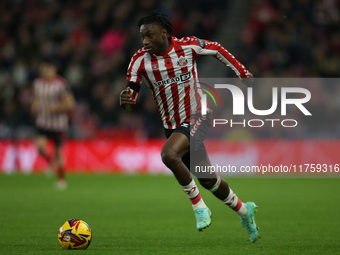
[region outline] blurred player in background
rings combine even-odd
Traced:
[[[42,61],[39,66],[40,76],[33,83],[33,99],[31,107],[31,111],[35,118],[35,122],[37,129],[36,144],[40,154],[48,163],[51,168],[56,171],[58,179],[57,180],[57,187],[64,190],[67,186],[64,167],[60,152],[61,146],[66,134],[68,127],[68,113],[74,108],[75,102],[74,96],[68,88],[65,80],[57,74],[57,69],[53,61],[47,59]],[[48,155],[46,148],[47,143],[50,138],[54,145],[54,155]]]
[[[142,80],[151,90],[158,107],[165,130],[165,134],[168,140],[164,145],[161,152],[162,161],[173,173],[181,186],[190,199],[195,213],[197,227],[199,231],[211,225],[211,212],[204,202],[190,172],[190,148],[194,151],[193,164],[203,166],[211,166],[203,141],[211,128],[209,115],[201,115],[201,100],[202,91],[199,84],[196,63],[196,57],[204,55],[213,56],[226,65],[232,68],[242,81],[249,86],[252,82],[252,74],[225,49],[218,43],[204,40],[191,36],[180,39],[173,36],[173,27],[166,15],[153,13],[139,21],[140,33],[144,47],[138,50],[132,58],[127,73],[128,87],[120,93],[121,106],[126,110],[131,110],[135,105]],[[240,216],[242,225],[246,227],[251,241],[255,243],[258,233],[254,218],[257,205],[252,202],[243,203],[229,187],[227,182],[214,173],[208,178],[198,178],[201,185],[210,191]]]

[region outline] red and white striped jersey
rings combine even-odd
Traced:
[[[162,55],[150,54],[145,51],[144,47],[140,49],[135,53],[130,62],[127,73],[127,80],[135,83],[141,86],[142,80],[150,88],[156,101],[163,124],[166,129],[175,129],[183,122],[189,119],[191,114],[200,111],[201,106],[200,101],[202,93],[201,87],[198,78],[196,62],[196,57],[204,55],[212,55],[226,65],[232,68],[237,75],[241,78],[250,77],[247,69],[239,62],[224,48],[218,43],[199,39],[193,36],[181,38],[171,37],[171,44],[168,50]]]
[[[56,76],[53,80],[49,81],[42,78],[38,78],[33,82],[33,86],[34,96],[38,98],[38,107],[36,119],[36,127],[44,129],[51,131],[60,132],[65,132],[68,128],[68,117],[67,113],[50,113],[47,109],[47,105],[52,105],[59,104],[61,101],[63,96],[67,91],[67,84],[65,80],[60,76]]]

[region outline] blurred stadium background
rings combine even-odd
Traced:
[[[325,78],[340,76],[340,3],[335,0],[260,0],[252,1],[210,0],[181,1],[177,0],[160,1],[152,0],[84,0],[80,1],[50,0],[1,0],[0,6],[0,170],[9,173],[18,170],[24,172],[41,171],[47,166],[36,152],[32,142],[35,132],[34,123],[29,111],[32,82],[37,76],[37,63],[41,57],[51,57],[57,61],[60,75],[66,78],[78,104],[71,115],[71,127],[68,135],[70,139],[65,145],[63,151],[69,171],[106,172],[167,172],[159,157],[160,148],[164,142],[163,128],[152,96],[144,87],[138,99],[137,107],[131,112],[124,112],[119,106],[119,93],[126,85],[125,75],[130,58],[141,45],[137,23],[138,19],[155,9],[168,14],[175,27],[175,37],[190,35],[219,42],[249,69],[255,77],[270,78],[320,77]],[[323,143],[339,137],[340,87],[319,86],[315,84],[312,92],[318,95],[318,104],[313,106],[313,113],[321,118],[324,124],[322,131],[316,126],[308,131],[308,148],[316,148],[307,156],[312,159],[319,155],[318,150],[324,151],[325,156],[339,148],[337,141],[330,146]],[[301,142],[295,140],[294,133],[285,134],[276,129],[260,133],[248,128],[244,137],[251,138],[252,146],[245,146],[239,133],[232,129],[225,136],[234,140],[230,155],[238,157],[256,157],[268,151],[281,156],[274,163],[290,162],[282,156],[288,151],[303,151]],[[234,73],[212,58],[199,58],[200,77],[231,77]],[[125,162],[131,151],[135,156],[134,162]],[[334,163],[331,157],[324,162]],[[256,164],[258,158],[250,163]],[[312,138],[319,138],[314,143]],[[286,146],[282,146],[282,138]]]
[[[35,133],[34,123],[29,111],[32,82],[38,75],[37,64],[41,57],[51,57],[57,61],[60,75],[66,78],[77,100],[77,105],[71,116],[71,127],[62,151],[68,173],[169,173],[161,161],[160,150],[164,143],[163,128],[153,99],[145,86],[139,96],[137,106],[132,112],[124,112],[119,105],[119,93],[126,85],[125,75],[130,58],[141,45],[137,23],[138,19],[155,9],[168,14],[176,29],[174,34],[178,37],[189,35],[220,42],[258,78],[340,77],[340,2],[335,0],[131,0],[0,0],[0,254],[65,254],[57,240],[58,227],[66,220],[79,217],[89,223],[93,232],[93,242],[85,254],[300,254],[339,254],[340,245],[338,213],[340,209],[339,198],[339,178],[231,178],[227,181],[243,201],[251,199],[259,205],[256,221],[260,228],[260,239],[254,244],[247,242],[246,230],[240,227],[237,215],[212,196],[208,190],[200,189],[201,193],[214,215],[212,227],[200,234],[196,229],[191,206],[183,192],[172,177],[165,175],[133,174],[68,174],[69,187],[63,192],[52,188],[52,180],[41,174],[1,174],[43,172],[48,165],[37,153],[33,140]],[[339,162],[340,87],[314,83],[310,88],[315,104],[307,106],[321,122],[311,124],[294,115],[299,121],[297,132],[285,132],[279,127],[261,132],[248,128],[231,128],[223,135],[226,139],[207,144],[209,156],[215,160],[223,159],[233,166],[266,164],[281,165],[308,163],[326,163],[333,166]],[[235,77],[233,72],[213,58],[199,58],[199,72],[201,77]],[[268,102],[268,93],[261,92],[258,101]]]

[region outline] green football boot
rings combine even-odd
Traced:
[[[201,231],[206,228],[210,226],[211,224],[211,213],[210,209],[206,207],[207,208],[198,209],[193,212],[195,212],[196,220],[197,229],[200,231]]]
[[[241,220],[241,226],[242,226],[246,227],[250,240],[253,244],[256,240],[258,235],[258,229],[260,229],[256,226],[255,219],[255,214],[257,211],[258,206],[253,202],[246,202],[245,205],[247,209],[247,215],[243,218]]]

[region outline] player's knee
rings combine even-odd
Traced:
[[[216,179],[212,178],[199,178],[199,181],[203,188],[204,187],[206,189],[211,189],[214,185],[216,183]]]
[[[171,150],[162,150],[161,155],[162,160],[163,162],[167,167],[171,169],[174,164],[179,160],[181,160],[177,153],[175,151]]]

